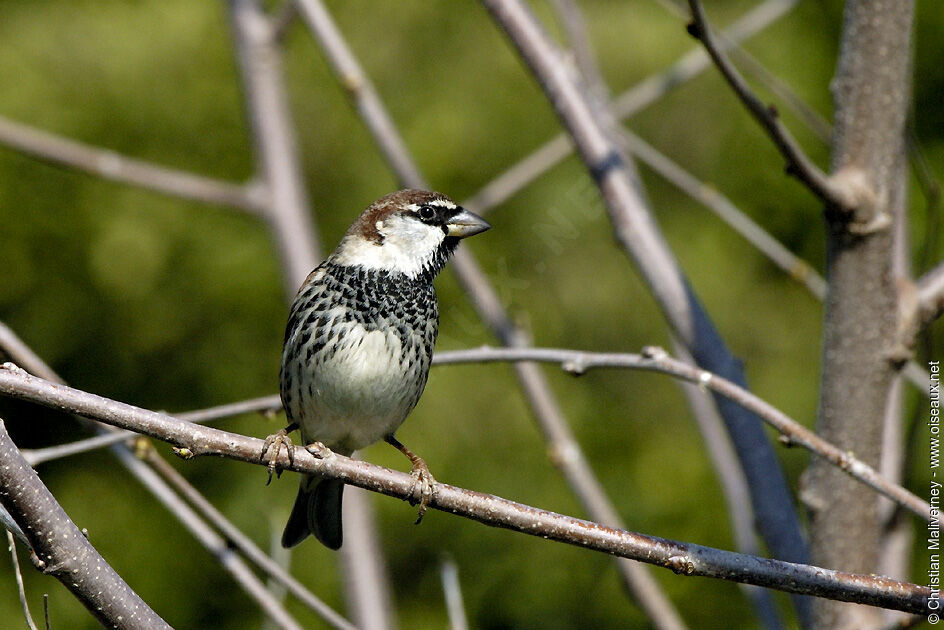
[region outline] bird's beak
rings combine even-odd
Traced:
[[[461,209],[459,213],[450,218],[446,225],[448,237],[463,238],[475,235],[490,229],[491,225],[481,217],[465,209]]]

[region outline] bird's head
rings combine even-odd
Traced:
[[[351,226],[331,257],[338,264],[403,273],[411,277],[424,273],[435,275],[442,267],[460,239],[480,233],[491,227],[485,220],[459,206],[442,193],[408,189],[386,195],[370,205]]]

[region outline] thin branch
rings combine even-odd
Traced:
[[[366,75],[321,0],[296,0],[295,4],[317,40],[339,82],[344,88],[383,156],[402,182],[415,187],[423,187],[423,178],[412,159],[389,114],[383,105],[372,83]]]
[[[160,166],[115,152],[88,145],[39,130],[29,126],[0,117],[0,143],[37,159],[61,166],[69,167],[110,180],[133,185],[175,197],[231,207],[256,215],[263,215],[262,192],[253,184],[239,185]]]
[[[38,630],[32,617],[27,599],[22,575],[16,551],[16,547],[13,533],[7,530],[8,549],[11,554],[12,566],[17,586],[18,594],[22,610],[29,630]]]
[[[688,543],[683,543],[626,531],[512,502],[501,498],[441,483],[437,483],[429,507],[459,515],[487,524],[669,568],[680,575],[697,575],[768,587],[773,589],[918,613],[925,611],[931,591],[926,587],[874,575],[859,575],[800,564],[754,557]],[[176,452],[185,458],[210,455],[261,465],[262,440],[198,425],[34,377],[7,363],[0,371],[0,391],[13,397],[63,411],[82,415],[124,429],[133,430],[176,445]],[[409,501],[414,497],[414,479],[407,473],[398,472],[322,450],[315,456],[305,449],[296,449],[292,459],[283,451],[277,461],[282,469],[338,479],[345,483]]]
[[[759,545],[754,530],[754,514],[747,480],[713,399],[707,390],[693,383],[678,379],[678,384],[684,393],[721,487],[730,521],[736,550],[744,554],[759,555]],[[779,630],[784,626],[770,591],[749,585],[738,585],[753,607],[760,627],[770,630]],[[682,344],[672,338],[673,352],[685,363],[695,363]]]
[[[106,432],[92,437],[54,446],[37,449],[22,449],[22,455],[33,468],[44,463],[109,447],[119,443],[133,441],[138,435],[132,432],[115,430]]]
[[[569,48],[573,55],[576,66],[585,82],[598,96],[609,98],[609,91],[600,71],[593,49],[585,20],[580,9],[573,0],[552,0],[551,4],[555,9],[558,19],[566,35]]]
[[[224,516],[175,469],[159,455],[157,450],[148,442],[139,452],[143,452],[143,459],[196,510],[225,537],[226,547],[235,547],[239,552],[321,617],[329,626],[342,630],[354,630],[354,626],[316,596],[264,552]],[[265,599],[274,600],[269,594]]]
[[[358,630],[395,630],[395,615],[384,558],[385,551],[380,541],[368,494],[356,488],[346,493],[342,509],[345,534],[340,560],[342,564],[346,587],[344,591],[346,605]],[[347,535],[352,531],[359,531],[361,535],[354,537]]]
[[[394,126],[382,102],[328,13],[319,0],[302,0],[299,5],[339,79],[345,86],[365,124],[401,182],[409,187],[426,188],[426,183]],[[554,454],[553,462],[564,474],[572,489],[593,519],[622,528],[622,521],[592,471],[578,443],[571,432],[549,385],[535,365],[515,365],[516,374],[547,442],[549,452]],[[505,345],[527,345],[524,333],[516,328],[504,310],[494,289],[468,249],[462,248],[456,254],[451,267],[471,299],[477,311]],[[673,630],[685,627],[682,620],[658,585],[642,566],[620,560],[617,564],[624,584],[634,599],[660,629]]]
[[[479,348],[435,353],[432,365],[444,365],[497,362],[542,362],[559,364],[564,371],[579,376],[594,368],[620,368],[658,372],[681,379],[717,393],[751,411],[781,434],[783,443],[789,446],[798,445],[825,459],[852,476],[925,520],[930,520],[930,505],[906,489],[890,482],[866,464],[824,440],[802,425],[746,389],[722,377],[671,357],[660,348],[646,348],[643,354],[625,353],[603,353],[553,348],[517,347],[495,348],[484,346]],[[277,401],[278,396],[268,396],[221,406],[213,409],[268,408]],[[50,448],[24,452],[30,457],[43,461],[50,458],[43,456]],[[121,432],[122,440],[133,434]],[[184,419],[185,413],[173,417]]]
[[[688,31],[693,37],[700,40],[725,79],[756,120],[760,123],[786,160],[788,173],[795,176],[807,186],[812,193],[828,204],[847,211],[855,210],[859,201],[845,187],[838,185],[808,157],[783,124],[776,109],[763,103],[753,92],[731,62],[708,25],[700,0],[689,0],[693,21],[689,24]]]
[[[132,630],[151,629],[170,629],[169,625],[142,600],[102,557],[68,516],[26,461],[22,457],[8,434],[4,423],[0,419],[0,461],[5,462],[0,468],[0,501],[18,523],[27,536],[39,567],[44,573],[53,575],[84,604],[91,614],[107,627]]]
[[[271,597],[264,584],[232,548],[224,538],[219,535],[159,477],[157,472],[151,468],[128,449],[116,449],[118,458],[149,488],[154,496],[191,534],[212,556],[215,561],[222,567],[275,625],[282,630],[302,630],[302,626],[292,617],[281,603]]]
[[[171,414],[180,419],[188,422],[199,423],[204,423],[220,419],[254,413],[260,413],[264,414],[275,413],[282,409],[281,398],[277,395],[269,395],[211,407],[203,409]]]
[[[738,208],[725,196],[709,185],[704,184],[665,155],[631,132],[625,131],[625,138],[628,150],[664,178],[688,195],[711,210],[730,227],[793,279],[802,284],[821,301],[826,293],[826,282],[809,263],[794,254]]]
[[[21,452],[33,467],[42,463],[107,447],[137,437],[133,433],[115,430],[107,433],[65,444],[38,449],[26,449]],[[283,408],[278,395],[245,400],[193,411],[172,414],[177,418],[188,422],[203,423],[223,418],[255,412],[260,413],[278,412]]]
[[[660,348],[649,347],[641,354],[601,353],[545,348],[495,348],[483,347],[479,349],[437,353],[435,364],[518,361],[558,363],[565,371],[579,376],[592,368],[616,367],[660,372],[682,379],[714,392],[748,410],[781,433],[783,443],[788,446],[798,445],[831,463],[841,470],[927,521],[931,520],[930,505],[906,489],[890,482],[868,465],[833,445],[754,394],[726,378],[673,358]]]
[[[6,509],[0,504],[0,525],[8,532],[14,535],[15,538],[28,548],[30,547],[30,543],[28,539],[22,531],[19,526]]]

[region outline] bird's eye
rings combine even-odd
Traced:
[[[435,218],[436,214],[435,210],[431,206],[427,205],[422,205],[419,210],[419,215],[421,219],[425,221],[429,221]]]

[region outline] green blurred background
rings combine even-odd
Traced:
[[[190,203],[43,164],[0,146],[0,317],[72,385],[147,408],[181,411],[275,393],[286,302],[277,252],[263,223],[227,208]],[[90,144],[219,179],[243,182],[253,174],[253,160],[224,3],[180,1],[7,1],[0,6],[0,115]],[[555,114],[481,6],[474,2],[362,1],[328,3],[432,185],[460,201],[560,131]],[[616,247],[603,206],[582,166],[572,157],[488,216],[495,229],[469,243],[511,313],[540,346],[635,351],[646,344],[668,344],[663,321],[626,256]],[[394,499],[373,496],[401,628],[446,627],[447,619],[438,570],[443,556],[455,559],[473,628],[645,627],[646,621],[623,594],[611,558],[434,512],[414,528],[414,509]],[[576,380],[549,366],[544,370],[593,466],[630,529],[717,547],[733,548],[723,497],[678,387],[667,378],[639,372],[597,371]],[[821,308],[817,302],[705,210],[641,166],[653,210],[693,285],[735,353],[743,358],[754,391],[810,427],[816,406]],[[212,559],[106,452],[44,464],[38,471],[79,526],[123,577],[175,628],[254,628],[262,622],[259,611]],[[549,459],[509,366],[492,365],[434,368],[425,396],[398,436],[425,457],[437,479],[568,514],[583,513]],[[822,269],[823,240],[818,202],[783,172],[783,161],[711,69],[630,120],[628,126],[708,184],[722,191],[791,249]],[[304,25],[297,21],[286,35],[286,77],[314,216],[328,251],[362,207],[398,185],[337,85]],[[651,0],[581,2],[607,83],[618,94],[695,47],[680,18]],[[841,26],[842,2],[807,0],[745,47],[819,112],[831,119],[829,91]],[[262,468],[216,459],[179,462],[159,443],[158,448],[236,524],[266,549],[280,531],[297,488],[291,473],[267,488]],[[944,171],[944,17],[936,0],[918,0],[914,120],[918,148],[935,175]],[[752,611],[735,584],[653,572],[692,626],[752,627]],[[494,343],[448,271],[437,281],[442,314],[440,350]],[[0,411],[21,448],[48,445],[83,436],[69,418],[0,399]],[[293,553],[293,571],[314,591],[343,612],[337,556],[311,541]],[[54,628],[93,628],[97,624],[60,584],[26,565],[26,586],[36,615],[47,591]],[[912,175],[911,217],[917,267],[942,259],[936,214]],[[6,554],[0,562],[0,619],[13,628],[21,616]],[[926,488],[926,438],[919,429],[911,443],[910,487]],[[221,424],[228,430],[264,437],[283,421],[247,415]],[[828,165],[828,148],[788,113],[785,120],[817,162]],[[756,4],[741,0],[707,3],[713,23],[723,26]],[[361,454],[372,462],[405,470],[403,458],[388,446],[373,446]],[[793,486],[808,460],[803,451],[779,449]],[[907,419],[921,428],[924,403],[909,391]],[[556,35],[559,31],[548,5],[537,1],[535,10]],[[318,628],[315,616],[290,603],[302,622]],[[922,580],[920,545],[916,545],[915,580]]]

